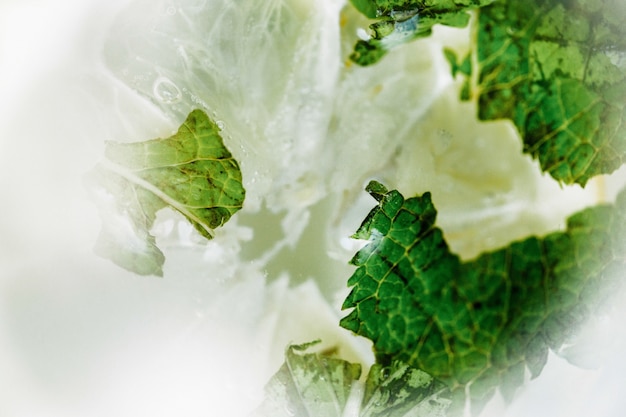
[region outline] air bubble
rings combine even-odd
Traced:
[[[219,129],[222,130],[224,129],[224,122],[220,120],[216,121],[216,124]]]
[[[178,102],[182,99],[182,94],[180,90],[169,78],[165,77],[159,77],[154,83],[153,87],[153,91],[156,98],[160,101],[166,104],[173,104]]]
[[[166,13],[170,16],[172,16],[176,14],[176,8],[172,6],[169,6],[166,11]]]

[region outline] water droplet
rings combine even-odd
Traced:
[[[358,28],[357,31],[357,37],[361,40],[362,40],[366,41],[370,39],[370,36],[365,29],[361,28]]]
[[[180,90],[169,78],[165,77],[159,77],[154,83],[153,88],[153,92],[156,98],[160,101],[166,104],[171,104],[179,102],[182,98],[182,94]]]
[[[224,129],[224,122],[220,120],[216,121],[216,124],[219,129],[222,130]]]

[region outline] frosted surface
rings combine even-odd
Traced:
[[[371,362],[369,346],[338,328],[340,300],[352,268],[346,265],[359,243],[347,239],[373,204],[361,188],[373,176],[408,194],[431,189],[453,247],[467,256],[518,235],[558,228],[566,214],[610,194],[620,180],[582,190],[561,190],[537,174],[534,165],[519,154],[519,141],[506,124],[480,126],[452,99],[454,86],[439,50],[444,42],[461,49],[459,32],[446,31],[390,54],[380,65],[364,69],[346,65],[348,50],[367,25],[339,0],[228,1],[224,0],[98,0],[53,2],[10,1],[0,3],[0,191],[0,391],[0,415],[11,417],[52,416],[245,416],[260,399],[263,385],[281,363],[285,345],[320,338],[329,346],[338,346],[344,359]],[[154,231],[166,251],[165,280],[140,279],[91,254],[99,227],[97,212],[84,190],[81,177],[101,158],[104,140],[132,141],[170,135],[191,108],[201,107],[221,122],[226,143],[241,163],[249,198],[243,211],[207,244],[170,211],[161,213]],[[618,416],[623,396],[616,392],[626,372],[623,337],[615,335],[620,323],[609,320],[593,328],[611,336],[600,339],[612,366],[593,372],[576,369],[556,358],[541,377],[508,409],[496,402],[489,411],[498,416]],[[486,148],[501,137],[493,154],[486,155],[465,142],[468,133]]]

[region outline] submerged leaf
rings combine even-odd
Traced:
[[[265,400],[253,413],[252,417],[340,417],[344,415],[364,417],[443,417],[450,403],[448,390],[443,384],[424,372],[397,361],[393,362],[389,366],[375,365],[370,369],[365,384],[365,392],[358,391],[361,366],[319,353],[306,353],[317,341],[308,344],[291,346],[287,349],[285,363],[267,384]]]
[[[388,365],[375,364],[371,368],[365,384],[365,394],[361,403],[361,411],[358,417],[445,417],[447,410],[450,405],[450,392],[445,385],[425,372],[412,367],[400,361],[393,361]]]
[[[435,23],[453,27],[464,27],[468,24],[470,16],[467,11],[491,4],[495,0],[351,0],[354,6],[367,17],[378,19],[370,26],[371,34],[369,40],[359,40],[355,46],[351,59],[360,65],[371,65],[379,61],[387,52],[396,47],[413,40],[429,36]]]
[[[273,377],[266,387],[266,399],[252,415],[258,417],[273,417],[286,416],[311,417],[316,416],[341,417],[349,397],[353,382],[361,376],[361,366],[320,354],[304,352],[319,342],[313,342],[306,344],[289,346],[285,355],[285,363]]]
[[[104,202],[113,206],[112,212],[103,212],[103,228],[96,246],[96,252],[129,270],[142,275],[162,275],[163,254],[150,233],[157,211],[168,206],[182,214],[203,237],[212,239],[211,230],[222,225],[242,206],[245,195],[239,166],[223,143],[217,127],[202,110],[194,110],[174,135],[168,138],[129,143],[108,142],[105,151],[107,160],[96,167],[90,175],[94,187]]]
[[[626,262],[626,250],[623,237],[626,233],[626,191],[620,195],[616,206],[603,205],[585,210],[571,217],[566,231],[553,233],[543,238],[532,237],[466,262],[450,251],[441,230],[435,227],[436,211],[429,194],[406,199],[397,191],[382,192],[382,185],[375,183],[367,187],[379,203],[369,214],[355,236],[371,240],[351,261],[357,268],[348,283],[353,288],[343,305],[344,309],[353,308],[352,312],[340,322],[343,327],[372,340],[378,361],[385,364],[398,359],[444,381],[453,392],[455,411],[464,408],[465,394],[478,410],[499,386],[502,393],[509,398],[523,380],[526,367],[534,377],[540,373],[546,361],[549,348],[556,350],[569,340],[576,328],[597,309],[612,290]]]
[[[508,118],[514,122],[523,137],[524,151],[540,161],[541,167],[559,181],[584,185],[592,176],[612,172],[626,161],[626,7],[623,0],[573,1],[531,0],[527,1],[500,1],[480,10],[473,53],[476,73],[470,94],[477,98],[479,103],[479,119],[486,120]]]

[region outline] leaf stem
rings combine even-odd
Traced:
[[[205,224],[203,220],[178,201],[168,195],[151,183],[136,175],[124,167],[109,160],[105,160],[101,163],[105,168],[124,178],[131,183],[147,190],[184,215],[184,216],[198,224],[207,232],[209,236],[213,237],[212,229],[211,229]]]

